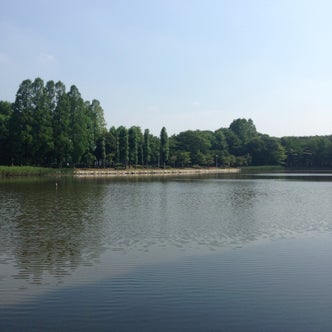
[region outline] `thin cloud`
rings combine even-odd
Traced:
[[[57,58],[53,55],[49,53],[43,52],[41,53],[40,53],[38,58],[40,63],[43,65],[52,65],[56,63],[57,63]]]

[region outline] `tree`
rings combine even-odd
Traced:
[[[72,161],[73,146],[73,142],[71,138],[72,133],[71,124],[71,114],[69,95],[65,91],[65,85],[60,81],[55,84],[56,98],[56,107],[53,113],[53,125],[54,147],[54,152],[56,160],[58,167],[62,167],[64,163],[68,163]]]
[[[248,145],[248,149],[250,154],[252,158],[252,165],[279,165],[283,164],[286,158],[285,149],[276,138],[269,137],[268,135],[260,135],[253,139]]]
[[[120,163],[119,154],[119,146],[118,135],[118,131],[113,125],[109,130],[109,131],[106,135],[105,147],[106,151],[106,158],[109,164]]]
[[[160,163],[165,166],[167,164],[169,157],[169,141],[167,132],[165,127],[163,127],[160,134]]]
[[[13,105],[13,114],[11,118],[9,126],[10,138],[10,148],[12,156],[12,162],[16,164],[32,164],[31,154],[33,141],[32,133],[33,127],[33,105],[31,95],[31,88],[32,82],[28,78],[21,83],[17,92],[15,101]]]
[[[160,166],[160,138],[156,136],[152,135],[150,135],[150,139],[151,155],[151,164],[154,165],[158,165],[159,168]]]
[[[150,164],[151,160],[151,146],[150,142],[151,140],[151,136],[148,128],[144,130],[143,147],[143,162],[146,166]]]
[[[251,118],[247,120],[245,119],[236,119],[230,124],[229,129],[233,131],[238,137],[241,141],[242,144],[245,145],[252,139],[257,136],[257,133],[256,128]]]
[[[124,126],[120,126],[117,130],[118,141],[119,147],[119,161],[126,167],[128,166],[129,158],[129,148],[128,135],[128,131]]]
[[[195,165],[206,165],[211,162],[210,151],[212,145],[211,142],[213,139],[213,133],[210,131],[205,131],[195,130],[197,131],[188,130],[181,133],[174,137],[175,141],[175,150],[179,150],[183,152],[189,152],[191,161]]]
[[[190,165],[191,163],[190,152],[184,151],[177,151],[172,155],[172,159],[175,167],[176,166],[185,167]]]
[[[84,102],[79,91],[75,85],[73,85],[68,93],[70,109],[70,126],[71,130],[70,137],[73,145],[72,156],[72,160],[74,165],[80,162],[85,154],[89,151],[90,145],[89,133],[88,129],[91,124],[87,113],[88,111],[87,106]]]
[[[104,112],[102,107],[101,106],[99,101],[95,99],[94,98],[89,106],[89,115],[92,121],[92,126],[94,138],[95,140],[105,133],[106,129],[106,123],[104,117]]]
[[[105,133],[105,135],[100,136],[96,141],[95,157],[96,157],[98,163],[98,167],[99,166],[105,167],[106,163],[106,137],[107,133]]]
[[[0,164],[10,164],[11,160],[10,161],[9,139],[10,139],[9,134],[9,123],[13,112],[11,103],[10,103],[6,101],[0,101]]]
[[[141,153],[142,147],[142,135],[141,128],[136,126],[132,126],[128,131],[128,139],[129,157],[129,161],[130,165],[138,165],[140,160],[141,162],[142,160],[142,151]],[[141,156],[141,158],[138,157]]]
[[[89,127],[90,135],[89,134],[90,146],[91,149],[93,153],[93,151],[96,147],[97,142],[100,142],[99,143],[103,140],[105,140],[105,135],[107,131],[106,127],[106,123],[104,117],[104,112],[98,100],[94,99],[88,106]]]
[[[303,145],[303,140],[298,137],[284,137],[281,139],[281,143],[285,150],[286,155],[286,159],[285,162],[287,167],[302,167],[302,161],[304,148]]]
[[[47,109],[52,113],[53,113],[56,107],[57,103],[57,91],[56,84],[54,83],[55,82],[51,80],[47,82],[44,89],[44,93],[46,98],[47,105]]]
[[[228,150],[231,155],[238,156],[242,154],[242,145],[241,141],[237,135],[231,130],[229,129],[224,129],[223,132],[227,142]]]
[[[31,96],[33,106],[32,111],[32,144],[30,152],[33,162],[38,165],[47,165],[50,163],[54,147],[52,119],[52,112],[54,108],[54,99],[55,93],[54,88],[54,84],[51,82],[45,87],[42,79],[36,78],[31,86],[32,95]]]
[[[212,146],[213,149],[218,151],[219,153],[224,152],[228,150],[228,146],[227,141],[225,134],[225,129],[221,128],[214,132],[214,134]]]

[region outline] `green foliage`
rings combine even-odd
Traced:
[[[12,105],[8,102],[4,101],[0,101],[0,163],[7,164],[11,163],[10,162],[9,141],[10,141],[9,130],[9,126],[10,120],[12,116]]]
[[[160,161],[161,165],[165,166],[167,163],[169,159],[169,141],[167,132],[165,127],[163,127],[160,134]]]
[[[69,96],[65,93],[65,89],[64,85],[59,81],[56,86],[57,94],[57,100],[55,109],[53,115],[53,127],[54,147],[54,151],[55,163],[60,167],[72,161],[73,143],[71,136],[71,128],[70,105]]]
[[[36,167],[28,166],[0,166],[0,177],[4,177],[25,176],[39,176],[43,175],[43,176],[56,174],[57,171],[51,168]]]
[[[256,137],[257,135],[256,127],[251,119],[245,120],[247,119],[236,119],[230,124],[229,128],[240,140],[243,145],[247,144],[252,139]]]
[[[128,138],[129,158],[129,164],[135,166],[143,163],[142,158],[143,160],[143,136],[141,131],[141,127],[134,126],[128,129]]]
[[[209,131],[203,131],[197,130],[195,131],[189,130],[172,137],[171,151],[177,158],[172,157],[173,162],[183,164],[201,165],[205,166],[213,164],[213,160],[211,148],[212,146],[212,141],[215,141],[213,132]],[[177,155],[177,151],[180,151],[181,153]],[[181,161],[185,158],[185,162]],[[182,154],[182,153],[189,153],[187,154]]]
[[[248,145],[248,150],[252,158],[251,165],[279,165],[283,164],[286,158],[285,149],[276,138],[269,137],[268,135],[260,135],[251,140]]]
[[[93,100],[91,104],[83,100],[76,86],[72,86],[67,94],[63,83],[50,81],[45,84],[42,79],[37,78],[33,81],[25,79],[20,85],[12,109],[10,117],[6,119],[7,136],[6,151],[1,154],[0,162],[4,164],[35,165],[44,165],[44,166],[69,164],[90,163],[97,158],[95,153],[101,155],[101,164],[105,158],[105,151],[99,152],[103,147],[103,137],[106,131],[106,127],[102,109],[98,100]],[[5,134],[0,131],[0,140],[5,138]],[[4,116],[2,109],[0,121]]]
[[[110,166],[119,163],[119,150],[118,133],[117,129],[113,126],[112,126],[109,131],[105,133],[105,142],[106,162],[106,166]]]
[[[124,126],[120,126],[117,130],[117,134],[119,147],[119,160],[123,165],[127,167],[128,166],[129,158],[129,148],[128,131]]]
[[[284,146],[286,155],[286,166],[292,168],[305,168],[309,167],[314,168],[332,168],[332,136],[313,136],[311,137],[283,137],[281,140],[281,144]]]
[[[42,79],[37,78],[33,81],[26,79],[19,85],[14,104],[0,100],[0,164],[11,165],[56,166],[60,167],[71,165],[109,167],[149,167],[156,166],[161,167],[214,166],[218,167],[245,166],[284,165],[290,168],[332,168],[332,136],[294,137],[284,137],[280,139],[258,133],[252,119],[235,119],[228,128],[221,128],[215,131],[187,130],[169,138],[165,127],[161,128],[160,137],[153,136],[147,128],[142,134],[141,127],[133,126],[128,129],[123,126],[116,128],[114,126],[107,130],[102,107],[97,99],[93,99],[91,103],[83,99],[77,87],[73,85],[67,93],[63,82],[48,81],[45,85]]]
[[[152,136],[149,131],[149,129],[145,129],[144,133],[143,142],[143,164],[148,165],[150,164],[151,160],[151,136]]]

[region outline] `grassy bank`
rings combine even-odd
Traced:
[[[332,169],[330,168],[319,168],[321,169],[307,167],[309,168],[286,168],[282,166],[250,166],[246,167],[241,167],[242,174],[243,173],[274,173],[278,172],[293,173],[328,173],[328,174],[332,173]]]
[[[241,167],[242,174],[243,173],[260,173],[277,172],[281,172],[285,171],[285,167],[281,166],[271,165],[269,166],[253,166]]]
[[[44,176],[61,175],[72,174],[72,170],[70,169],[65,169],[61,170],[57,169],[40,167],[26,166],[0,166],[0,177],[7,177],[28,176]]]

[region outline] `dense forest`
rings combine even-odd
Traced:
[[[37,78],[33,81],[25,80],[21,83],[17,92],[15,102],[0,101],[0,165],[27,165],[61,167],[182,167],[215,166],[220,167],[260,165],[282,165],[292,168],[332,168],[332,136],[288,137],[277,138],[257,132],[255,125],[251,119],[235,119],[228,128],[221,128],[215,131],[203,130],[188,130],[169,137],[165,127],[161,128],[160,137],[152,135],[148,129],[143,130],[137,126],[127,128],[123,126],[107,129],[102,108],[98,100],[85,101],[76,86],[71,86],[68,92],[62,82],[47,81],[46,85],[42,79]]]

